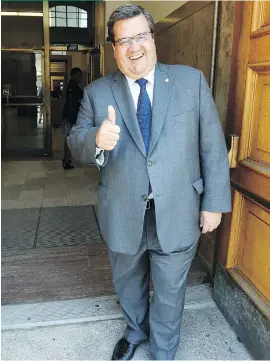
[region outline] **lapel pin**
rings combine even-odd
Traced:
[[[167,82],[168,84],[169,80],[168,77],[167,79],[166,77],[165,82]]]

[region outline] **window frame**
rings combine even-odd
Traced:
[[[87,28],[87,25],[88,15],[87,11],[81,8],[75,6],[67,5],[57,5],[55,6],[50,8],[49,11],[49,26],[52,27],[59,27],[80,28]],[[59,23],[59,19],[64,20],[65,24],[58,25]],[[71,18],[70,14],[75,14],[75,16]],[[75,25],[71,25],[71,21],[75,23]]]

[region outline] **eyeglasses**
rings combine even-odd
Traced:
[[[136,43],[141,43],[147,40],[148,40],[149,34],[153,34],[152,33],[151,31],[148,32],[140,33],[132,37],[128,37],[119,39],[114,42],[117,43],[121,46],[126,47],[131,45],[133,39],[134,39]]]

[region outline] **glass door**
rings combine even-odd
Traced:
[[[2,54],[2,134],[3,153],[12,152],[37,151],[40,153],[45,153],[45,121],[44,116],[45,112],[44,95],[44,56],[43,51],[23,50],[10,51],[3,49]]]

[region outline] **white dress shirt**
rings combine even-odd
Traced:
[[[133,99],[136,112],[137,112],[138,100],[140,92],[140,88],[139,84],[137,84],[135,79],[132,79],[126,76],[127,81],[129,86],[130,91]],[[154,79],[155,67],[149,74],[144,77],[148,82],[147,81],[146,88],[150,100],[152,106],[153,99],[154,83]]]
[[[125,76],[127,80],[128,84],[134,103],[135,110],[137,113],[138,100],[140,92],[140,87],[138,83],[136,83],[136,80]],[[153,100],[154,84],[154,80],[155,68],[154,68],[143,78],[147,80],[146,88],[152,107]],[[101,166],[102,165],[104,161],[104,157],[103,150],[97,147],[96,150],[96,156],[98,156],[97,160],[97,164]],[[152,192],[149,196],[149,200],[153,198],[153,195]],[[117,125],[117,121],[116,119],[116,123]]]

